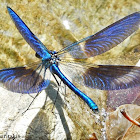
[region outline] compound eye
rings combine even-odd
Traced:
[[[51,51],[51,54],[54,55],[56,54],[56,51]]]
[[[37,58],[41,58],[41,56],[40,55],[36,53],[35,55]]]

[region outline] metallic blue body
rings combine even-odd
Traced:
[[[52,64],[50,68],[50,70],[60,78],[63,82],[65,84],[77,95],[86,102],[91,109],[95,112],[96,111],[98,111],[98,107],[97,106],[92,99],[91,99],[82,92],[77,88],[65,77],[56,64]]]

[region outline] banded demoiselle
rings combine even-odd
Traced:
[[[108,65],[104,65],[82,64],[82,60],[99,55],[107,51],[116,46],[122,42],[134,32],[139,29],[140,21],[140,12],[136,12],[132,14],[125,17],[93,35],[87,37],[79,41],[67,46],[59,51],[51,51],[46,48],[43,44],[31,31],[21,19],[11,8],[7,7],[9,13],[15,25],[23,37],[31,47],[36,52],[36,56],[41,59],[40,61],[31,66],[27,66],[4,69],[0,70],[0,81],[6,89],[13,92],[22,93],[37,93],[47,88],[49,84],[49,73],[51,73],[58,76],[63,82],[65,84],[89,106],[94,112],[98,111],[98,108],[95,102],[90,98],[73,85],[65,76],[62,72],[60,65],[68,69],[72,68],[71,75],[73,75],[72,80],[78,81],[83,85],[90,88],[94,88],[102,90],[116,90],[130,88],[135,87],[140,85],[140,67],[132,66]],[[67,58],[67,54],[76,60],[75,63],[71,59]],[[77,74],[73,74],[74,73],[74,69],[78,69]]]

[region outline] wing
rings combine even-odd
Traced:
[[[43,69],[41,65],[40,65],[35,68],[36,69],[29,67],[21,67],[5,69],[0,70],[0,82],[3,86],[5,88],[10,91],[20,93],[37,93],[41,91],[46,88],[49,84],[49,78],[46,78],[45,74],[46,72],[46,70],[43,71]],[[41,75],[42,72],[42,77]]]
[[[38,55],[42,57],[42,58],[46,58],[50,57],[50,54],[49,54],[47,49],[41,42],[31,31],[26,25],[20,18],[11,8],[7,7],[9,13],[12,19],[15,24],[15,25],[19,31],[20,33],[27,42],[32,48],[33,49],[38,53]]]
[[[131,66],[115,66],[103,65],[99,65],[97,68],[93,67],[87,69],[83,76],[85,85],[89,87],[92,87],[97,88],[103,90],[114,90],[125,89],[135,87],[140,85],[140,69],[139,67]]]
[[[70,77],[73,81],[73,82],[92,88],[103,90],[117,90],[131,88],[135,87],[140,86],[140,67],[132,66],[126,66],[108,65],[97,65],[95,66],[91,65],[84,67],[86,66],[81,66],[77,64],[68,63],[67,65],[61,64],[60,65],[61,70],[64,70],[64,73]]]
[[[83,39],[78,42],[76,42],[59,51],[58,54],[60,54],[60,55],[68,52],[75,58],[86,58],[95,56],[103,53],[107,51],[116,46],[122,42],[139,28],[140,22],[140,12],[136,12],[116,22],[102,30],[95,34]]]

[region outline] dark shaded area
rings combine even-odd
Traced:
[[[46,113],[47,113],[47,110],[45,108],[45,104],[43,108],[41,111],[40,111],[31,123],[28,128],[26,134],[25,139],[28,140],[50,140],[50,133],[54,131],[55,131],[55,126],[54,128],[50,130],[48,128],[50,124],[51,126],[50,121],[50,119]],[[72,139],[70,131],[64,115],[64,113],[62,109],[64,104],[62,99],[61,98],[59,94],[57,95],[57,90],[56,90],[52,87],[57,87],[56,84],[52,83],[51,83],[49,87],[46,90],[47,96],[48,94],[47,98],[48,96],[52,101],[54,104],[54,106],[57,110],[60,116],[60,117],[64,130],[65,131],[67,140],[71,140]],[[56,99],[56,103],[55,101]],[[57,100],[56,98],[57,97]]]

